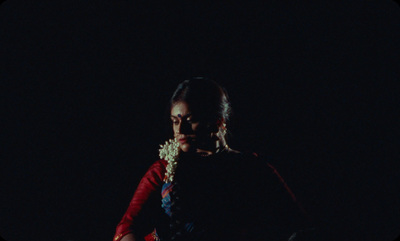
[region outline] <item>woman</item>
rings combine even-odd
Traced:
[[[251,155],[244,154],[229,148],[226,141],[226,123],[229,118],[230,106],[226,92],[212,80],[201,78],[195,78],[183,82],[178,86],[170,101],[170,116],[174,135],[174,139],[161,146],[160,153],[161,160],[156,161],[149,169],[141,180],[126,212],[116,230],[114,241],[151,240],[288,240],[293,233],[301,228],[302,218],[296,205],[294,196],[273,167]]]

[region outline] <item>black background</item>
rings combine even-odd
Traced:
[[[168,100],[177,84],[186,78],[200,75],[213,78],[227,89],[231,97],[234,113],[229,128],[232,134],[231,146],[238,149],[258,152],[270,160],[321,226],[330,227],[329,240],[393,240],[400,232],[399,94],[400,14],[398,5],[391,1],[313,1],[284,3],[280,1],[214,3],[139,3],[131,1],[6,1],[0,6],[1,96],[1,173],[0,234],[8,241],[25,240],[111,240],[116,226],[123,214],[141,176],[157,157],[158,145],[171,136],[165,113]]]

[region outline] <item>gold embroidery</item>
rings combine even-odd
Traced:
[[[156,232],[156,230],[155,228],[151,234],[155,241],[160,241],[160,240]]]
[[[115,241],[119,239],[122,235],[123,234],[120,234],[115,237]]]

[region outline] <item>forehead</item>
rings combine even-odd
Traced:
[[[190,113],[190,109],[188,104],[185,102],[178,102],[174,104],[171,109],[171,116],[176,116],[174,117],[181,116],[185,116]]]

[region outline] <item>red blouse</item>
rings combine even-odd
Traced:
[[[161,207],[161,191],[166,170],[167,161],[163,160],[158,160],[150,167],[140,182],[135,192],[127,210],[119,224],[117,226],[114,241],[119,241],[125,235],[129,233],[134,233],[136,239],[154,240],[151,233],[153,232],[157,218],[163,211]],[[274,167],[264,161],[263,169],[256,166],[250,167],[252,161],[246,162],[246,167],[238,170],[249,169],[245,188],[251,191],[245,191],[246,194],[240,195],[234,198],[242,198],[247,203],[252,202],[257,205],[265,206],[265,210],[272,218],[273,222],[279,223],[280,217],[286,217],[281,220],[293,220],[299,216],[302,221],[305,217],[304,212],[297,201],[293,193]],[[295,229],[290,228],[291,234],[303,225],[298,226],[299,222],[296,221]],[[247,215],[253,216],[254,209],[246,209]],[[286,221],[284,221],[282,226],[288,226]],[[226,169],[233,165],[227,164]],[[252,220],[246,219],[245,223]],[[228,171],[226,173],[233,173]]]
[[[150,167],[144,176],[141,180],[132,198],[128,208],[119,224],[118,224],[116,229],[116,233],[113,240],[118,241],[125,235],[129,233],[136,233],[136,231],[141,231],[139,232],[148,231],[149,234],[152,230],[139,230],[143,228],[146,229],[142,224],[138,222],[139,216],[148,216],[142,213],[147,213],[151,215],[151,207],[149,207],[150,204],[156,202],[157,198],[160,201],[161,189],[166,170],[167,161],[163,160],[158,160]],[[136,226],[138,230],[136,230],[135,229]]]

